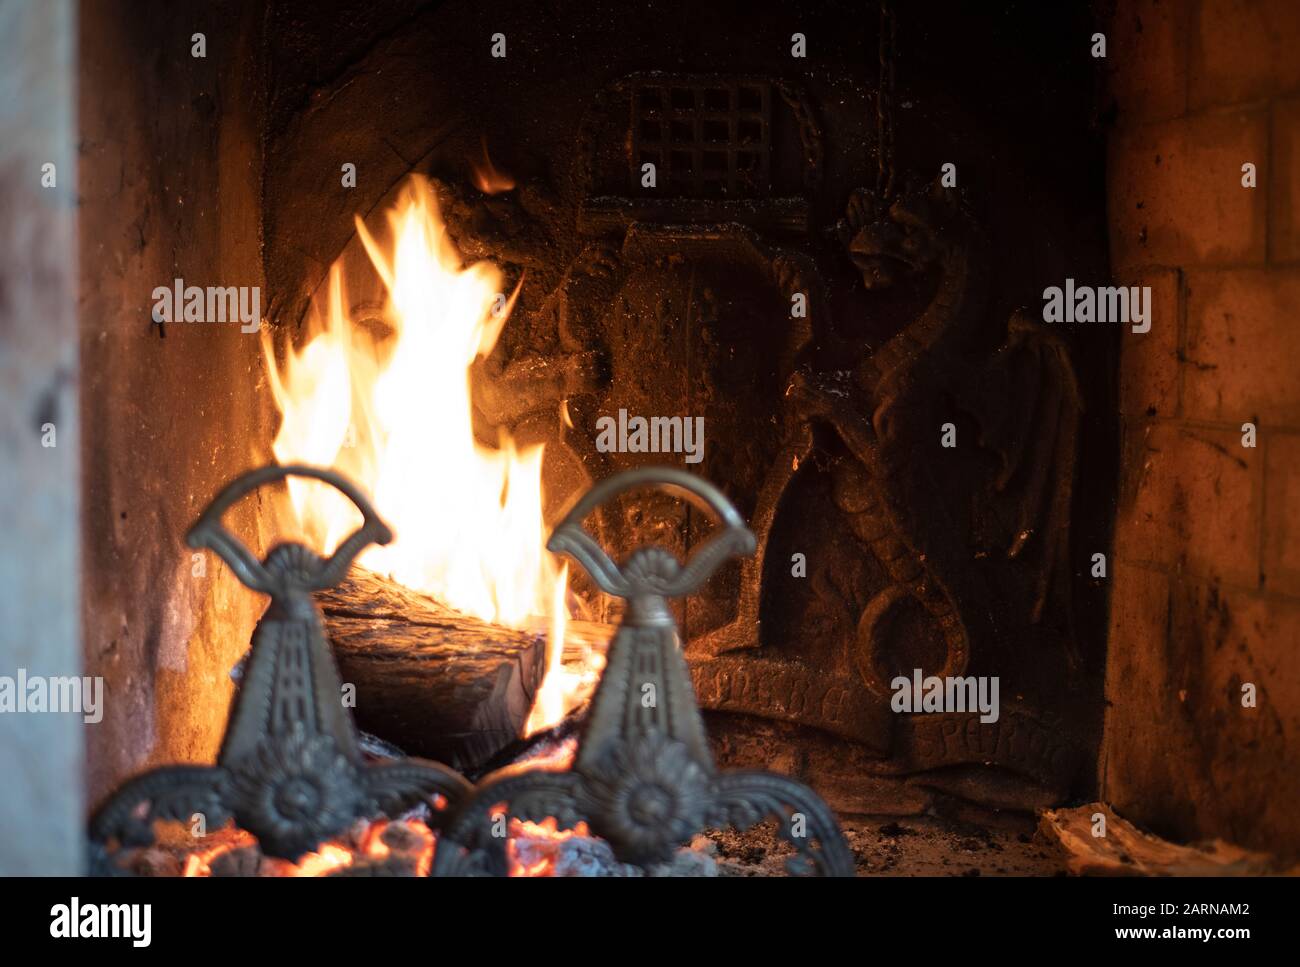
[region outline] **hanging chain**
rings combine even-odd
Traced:
[[[877,195],[882,200],[892,195],[894,187],[894,128],[893,105],[894,100],[896,21],[889,0],[879,0],[880,23],[879,28],[879,83],[877,97],[877,139],[878,171],[876,187]]]

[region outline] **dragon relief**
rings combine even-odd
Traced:
[[[1056,726],[1075,699],[1082,663],[1075,643],[1069,589],[1069,531],[1081,399],[1066,344],[1022,310],[1000,320],[990,309],[990,245],[957,190],[913,182],[894,194],[855,190],[834,233],[842,261],[797,243],[779,246],[747,227],[706,222],[663,225],[644,220],[581,246],[536,309],[516,312],[534,344],[542,331],[553,351],[488,364],[476,376],[475,399],[489,423],[532,429],[547,444],[548,480],[572,494],[625,465],[593,450],[582,427],[618,406],[667,414],[689,395],[714,429],[707,469],[744,503],[759,547],[742,563],[729,613],[699,596],[685,616],[691,680],[703,708],[789,723],[854,743],[854,769],[934,788],[958,788],[967,799],[1040,804],[1065,795],[1083,759],[1074,737]],[[823,471],[830,502],[817,525],[842,532],[837,548],[822,547],[822,584],[839,584],[818,606],[836,617],[819,622],[786,607],[788,560],[777,537],[783,525],[807,545],[818,536],[797,492],[803,476]],[[977,713],[894,714],[889,683],[917,667],[929,676],[996,675],[1001,679],[1002,713],[998,722],[979,723]],[[761,326],[771,373],[743,394],[710,359],[744,359],[748,350],[710,308],[789,303],[796,291],[808,294],[809,316]],[[592,520],[598,532],[617,543],[651,539],[684,552],[694,541],[675,508],[642,501],[629,522],[608,508]],[[844,337],[838,329],[853,313],[911,321],[884,337]],[[728,406],[760,414],[772,432],[750,440],[751,425],[727,425]],[[681,312],[692,314],[700,343],[679,345]],[[554,417],[562,403],[580,429],[562,430]],[[810,547],[809,585],[817,584],[817,547]],[[695,266],[715,265],[712,292]],[[947,423],[956,431],[956,447],[940,445]],[[685,371],[699,382],[678,385]]]
[[[957,192],[936,184],[911,187],[886,203],[869,190],[854,192],[837,233],[869,294],[883,293],[907,282],[933,294],[915,319],[874,350],[865,346],[847,370],[803,366],[790,381],[787,397],[795,421],[829,426],[846,453],[829,468],[831,499],[860,548],[877,561],[887,578],[858,614],[850,659],[877,704],[889,702],[892,677],[911,674],[913,660],[890,618],[902,608],[919,607],[941,647],[922,669],[927,676],[999,675],[1007,696],[1000,724],[977,723],[975,712],[890,717],[894,736],[881,772],[905,774],[978,763],[999,765],[1060,795],[1068,786],[1079,757],[1043,710],[1059,704],[1080,664],[1072,630],[1069,583],[1069,526],[1081,400],[1066,345],[1020,310],[1003,326],[988,325],[988,243]]]

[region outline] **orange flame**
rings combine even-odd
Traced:
[[[471,165],[473,171],[475,184],[481,192],[491,195],[511,190],[515,187],[515,181],[497,169],[493,164],[489,156],[486,143],[486,137],[481,140],[483,157],[481,163]]]
[[[358,235],[388,294],[382,320],[392,331],[388,339],[349,318],[340,265],[331,269],[326,311],[314,314],[307,343],[278,366],[269,334],[263,334],[272,392],[283,418],[272,448],[277,460],[338,467],[372,495],[377,512],[394,528],[395,539],[389,546],[368,548],[358,563],[473,616],[513,628],[533,627],[538,618],[549,618],[551,677],[563,675],[559,662],[565,631],[566,574],[546,550],[541,484],[542,446],[519,448],[503,433],[496,449],[479,443],[473,432],[469,371],[476,358],[490,354],[519,292],[504,296],[500,271],[486,262],[465,266],[449,238],[431,184],[417,177],[407,186],[389,218],[393,240],[387,251],[357,218]],[[357,514],[339,494],[308,481],[289,480],[289,495],[302,529],[328,553],[358,524]],[[547,727],[563,716],[562,684],[544,682],[529,730]]]

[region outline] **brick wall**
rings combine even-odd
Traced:
[[[1099,778],[1102,794],[1121,813],[1167,836],[1189,839],[1214,836],[1294,857],[1300,854],[1300,374],[1300,4],[1290,0],[1118,0],[1108,31],[1107,81],[1116,109],[1109,143],[1107,177],[1112,271],[1116,281],[1153,287],[1152,330],[1122,336],[1120,397],[1123,449],[1113,557],[1106,717]],[[1257,685],[1258,707],[1242,708],[1242,684]],[[1242,164],[1257,165],[1258,187],[1242,187]],[[1242,423],[1258,426],[1258,447],[1243,447]]]

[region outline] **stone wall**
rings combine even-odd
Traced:
[[[1218,837],[1292,856],[1300,852],[1300,382],[1300,323],[1300,6],[1288,0],[1142,0],[1117,4],[1109,29],[1106,67],[1114,109],[1107,175],[1112,272],[1119,283],[1152,286],[1154,320],[1148,334],[1124,333],[1121,351],[1122,467],[1115,535],[1107,683],[1108,704],[1100,769],[1101,794],[1122,814],[1172,838]],[[1243,708],[1244,684],[1257,686],[1257,707]],[[1243,446],[1244,423],[1257,427],[1256,447]],[[1256,166],[1257,187],[1242,186],[1245,164]]]
[[[78,615],[80,545],[77,522],[80,486],[78,457],[75,172],[76,114],[75,5],[66,0],[35,4],[0,0],[0,381],[4,404],[0,409],[0,672],[13,690],[21,675],[67,678],[82,675]],[[0,875],[65,875],[79,872],[82,862],[82,715],[75,712],[41,713],[24,705],[21,711],[10,705],[0,719]]]

